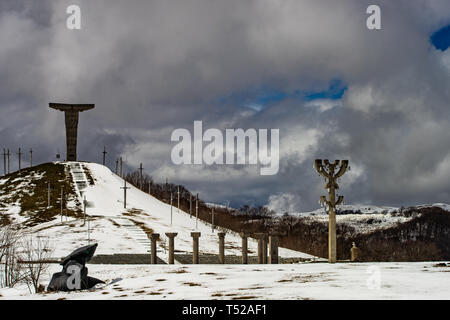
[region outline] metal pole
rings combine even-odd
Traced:
[[[126,186],[126,181],[124,178],[124,187],[120,187],[123,189],[124,189],[124,207],[126,210],[126,190],[130,188]]]
[[[84,196],[83,204],[84,220],[84,224],[86,224],[86,196]]]
[[[192,195],[190,192],[190,201],[189,199],[190,203],[190,207],[189,210],[190,218],[192,218]]]
[[[50,182],[48,182],[48,208],[50,208]]]
[[[142,163],[140,163],[140,168],[139,166],[140,173],[139,180],[140,178],[139,187],[140,185],[140,190],[143,190],[143,172],[142,174],[143,168]]]
[[[215,227],[214,226],[214,207],[212,207],[212,223],[211,224],[212,228],[212,232],[214,232]]]
[[[198,227],[198,194],[197,192],[196,201],[196,230]]]
[[[119,160],[117,158],[116,161],[115,173],[118,174],[118,164]]]
[[[10,172],[10,151],[8,148],[7,153],[7,171],[9,175]]]
[[[178,185],[177,195],[178,193],[178,212],[180,208],[180,190]]]
[[[120,158],[120,162],[119,160],[120,168],[120,177],[122,177],[122,169],[123,161],[121,156]]]
[[[106,146],[104,146],[103,157],[103,165],[105,165],[106,155],[107,154],[106,150]]]
[[[170,226],[172,226],[172,219],[173,213],[172,206],[173,196],[171,192],[170,203]]]
[[[4,169],[4,175],[6,175],[6,151],[7,150],[3,149],[3,155]]]
[[[63,187],[61,187],[61,194],[60,203],[60,207],[61,223],[63,220]]]
[[[33,156],[32,158],[33,152],[31,148],[30,149],[30,167],[34,166],[33,165]]]
[[[19,164],[19,172],[21,169],[21,154],[22,156],[21,148],[19,148],[18,156]]]
[[[90,243],[90,220],[88,217],[88,246]]]

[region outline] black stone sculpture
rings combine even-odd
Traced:
[[[99,283],[105,283],[98,279],[91,277],[87,276],[88,269],[85,265],[92,257],[94,254],[98,244],[93,244],[86,246],[77,249],[70,254],[60,263],[63,267],[62,272],[54,273],[50,282],[47,289],[49,291],[71,291],[81,289],[89,289]],[[80,270],[80,288],[69,288],[68,281],[69,277],[72,275],[68,269],[73,269],[73,266],[77,267],[76,269]]]

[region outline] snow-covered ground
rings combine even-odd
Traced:
[[[88,264],[89,275],[106,281],[106,285],[98,285],[95,289],[72,293],[58,293],[30,294],[24,285],[0,289],[0,299],[226,299],[442,299],[450,299],[450,264],[444,267],[434,267],[435,262],[414,263],[343,263],[330,265],[326,263],[310,263],[267,265],[105,265]],[[77,173],[75,177],[79,200],[85,196],[88,203],[86,224],[82,218],[60,218],[28,228],[29,232],[49,239],[55,258],[63,257],[75,249],[88,243],[98,243],[97,254],[128,253],[149,253],[149,244],[144,229],[159,233],[161,238],[158,248],[158,256],[166,262],[167,256],[167,243],[166,232],[176,232],[175,249],[180,253],[192,253],[191,231],[201,231],[200,252],[218,254],[218,230],[212,231],[210,225],[177,209],[166,204],[128,184],[127,197],[127,209],[124,209],[123,192],[124,180],[102,165],[84,162],[82,166],[72,164],[72,168],[76,167]],[[361,214],[340,215],[336,218],[338,223],[352,223],[363,231],[374,227],[386,227],[409,218],[394,215],[395,208],[370,206],[343,206],[343,210],[361,210]],[[226,255],[241,255],[241,237],[236,233],[226,230]],[[282,257],[300,257],[317,261],[322,260],[303,253],[281,248],[278,254]],[[52,264],[49,270],[40,282],[47,286],[52,273],[62,270],[60,265]],[[328,220],[322,208],[313,212],[300,214],[313,219]],[[89,185],[86,174],[79,172],[85,166],[90,172],[95,181],[95,185]],[[256,255],[257,244],[255,240],[249,238],[249,255]],[[18,215],[19,209],[15,203],[5,210],[12,216]],[[373,219],[376,223],[367,224],[367,219]],[[448,209],[448,205],[438,204],[441,208]]]
[[[106,284],[97,285],[94,289],[68,293],[61,292],[57,293],[30,294],[25,286],[0,289],[0,299],[450,299],[450,267],[435,267],[436,262],[422,262],[418,263],[344,263],[331,265],[326,263],[307,263],[287,265],[118,265],[88,265],[90,275],[105,280]],[[61,266],[54,264],[43,283],[48,283],[48,278],[51,272],[59,271]]]

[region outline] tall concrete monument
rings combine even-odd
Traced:
[[[57,110],[64,111],[65,115],[66,135],[66,161],[77,161],[77,133],[79,113],[88,110],[92,109],[96,106],[93,104],[69,104],[53,103],[49,103],[49,107]]]
[[[327,200],[325,195],[320,197],[320,203],[328,209],[329,217],[329,240],[328,244],[329,254],[329,263],[335,263],[337,260],[337,250],[336,245],[337,241],[336,234],[336,206],[337,206],[343,203],[343,196],[338,196],[336,201],[336,192],[339,188],[337,181],[347,170],[349,168],[348,164],[348,160],[336,160],[332,163],[327,159],[323,161],[320,159],[316,159],[314,165],[315,168],[320,175],[324,177],[327,183],[324,189],[328,189],[329,195],[329,200]]]

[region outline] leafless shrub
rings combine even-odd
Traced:
[[[26,283],[31,293],[31,288],[33,288],[35,293],[40,292],[40,282],[41,277],[48,269],[49,265],[49,261],[53,251],[50,247],[48,239],[44,239],[38,236],[30,236],[22,239],[21,243],[22,249],[20,256],[22,267],[22,279],[24,283]]]
[[[17,262],[17,251],[18,242],[20,238],[20,231],[11,225],[3,227],[0,231],[0,286],[2,287],[7,286],[12,287],[21,280],[20,266]]]

